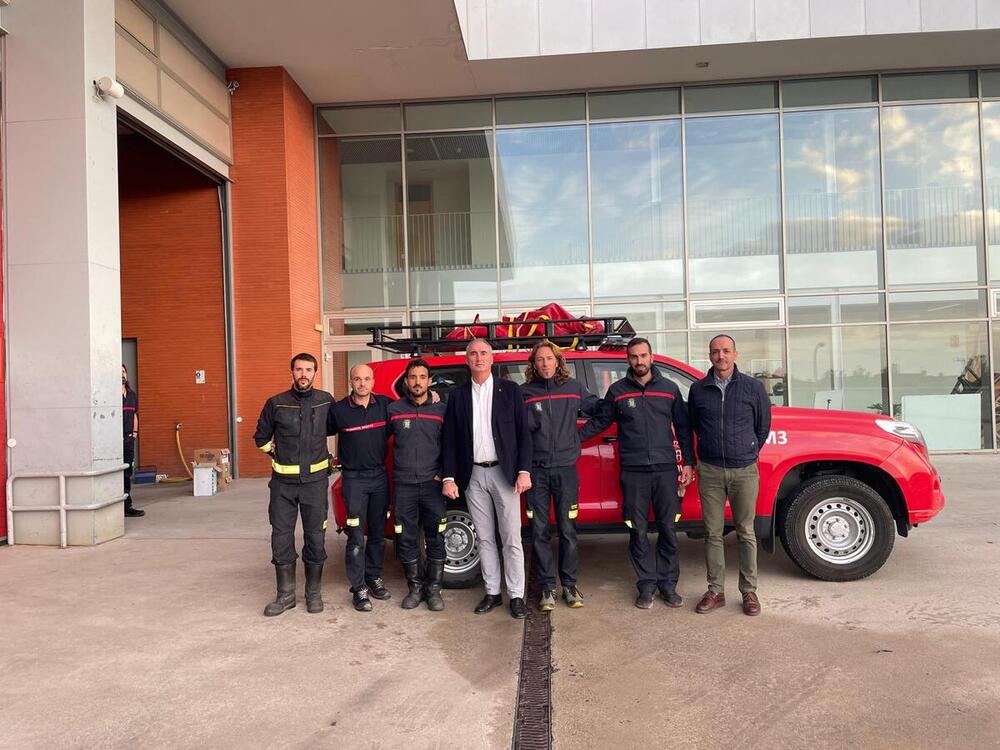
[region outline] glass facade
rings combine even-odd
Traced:
[[[995,448],[1000,379],[1000,70],[850,76],[469,100],[317,108],[325,311],[343,317],[395,316],[409,322],[466,323],[557,301],[577,314],[624,314],[659,352],[707,369],[707,343],[720,330],[735,336],[742,370],[761,380],[774,404],[889,414],[917,423],[935,451]]]

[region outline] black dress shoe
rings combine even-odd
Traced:
[[[474,611],[477,614],[481,614],[486,613],[499,606],[503,603],[502,595],[499,594],[495,595],[486,594],[483,598],[477,605]]]
[[[372,604],[369,597],[369,593],[367,589],[362,589],[353,593],[353,605],[356,610],[360,612],[368,612],[372,611]]]
[[[391,598],[391,595],[389,591],[385,586],[383,580],[379,577],[367,582],[369,591],[372,597],[379,600],[387,600]]]
[[[676,593],[676,590],[672,589],[660,589],[659,594],[666,604],[668,606],[674,608],[678,608],[682,606],[683,600],[681,596]]]
[[[518,597],[510,599],[510,612],[512,617],[516,619],[524,619],[527,615],[527,608],[523,598]]]

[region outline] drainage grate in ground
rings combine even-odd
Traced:
[[[541,595],[537,573],[533,560],[529,570],[526,595],[529,608],[524,627],[512,745],[513,750],[546,750],[552,746],[551,722],[551,676],[552,672],[551,653],[551,622],[549,614],[538,611],[534,605]]]

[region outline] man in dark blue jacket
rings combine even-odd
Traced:
[[[683,601],[676,591],[679,572],[675,523],[679,514],[678,473],[674,436],[675,431],[685,465],[681,469],[680,481],[686,486],[691,480],[694,457],[690,424],[682,395],[674,382],[664,377],[655,368],[650,344],[646,338],[632,338],[627,347],[629,367],[626,377],[611,385],[597,414],[580,431],[581,443],[617,422],[624,521],[630,532],[629,552],[637,577],[638,595],[634,603],[637,607],[647,609],[652,606],[654,592],[658,589],[667,606],[680,607]],[[653,509],[658,535],[655,557],[647,538],[647,521],[650,505]]]
[[[408,361],[404,375],[407,394],[388,407],[390,433],[393,437],[393,481],[395,500],[395,518],[396,550],[410,590],[401,603],[402,609],[413,609],[426,599],[428,610],[439,611],[444,610],[444,601],[440,594],[446,555],[442,534],[446,524],[446,500],[442,493],[441,462],[441,435],[446,405],[434,399],[430,390],[430,368],[425,360],[419,358]],[[420,572],[418,532],[421,527],[424,531],[427,563],[424,576]]]
[[[527,492],[528,516],[531,520],[534,552],[538,566],[541,591],[540,610],[549,612],[555,608],[555,568],[550,541],[550,508],[554,503],[556,524],[559,535],[559,574],[564,601],[571,608],[583,607],[583,599],[577,586],[577,539],[575,521],[578,515],[579,478],[576,464],[581,452],[576,420],[580,413],[590,416],[595,414],[601,402],[570,374],[561,350],[549,340],[543,340],[532,347],[522,389],[533,431],[532,488]]]
[[[698,440],[698,475],[703,517],[707,533],[705,547],[708,590],[696,607],[697,613],[706,613],[724,605],[725,559],[723,542],[725,502],[728,496],[738,540],[739,556],[739,589],[742,593],[744,614],[759,615],[761,610],[757,594],[757,545],[754,528],[759,481],[758,456],[769,435],[771,419],[771,403],[761,382],[738,371],[736,344],[731,336],[720,334],[709,343],[709,356],[713,366],[706,376],[691,387],[688,404],[693,428]]]

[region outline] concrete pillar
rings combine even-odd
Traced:
[[[71,545],[94,545],[123,535],[122,425],[120,391],[121,336],[120,309],[116,121],[116,103],[96,96],[92,80],[115,73],[114,0],[36,0],[14,3],[6,9],[5,111],[6,154],[9,429],[9,470],[13,483],[10,502],[17,508],[60,505],[60,474],[69,475],[65,483],[66,511],[14,511],[12,537],[15,544],[60,544],[60,516],[66,515],[66,542]]]

